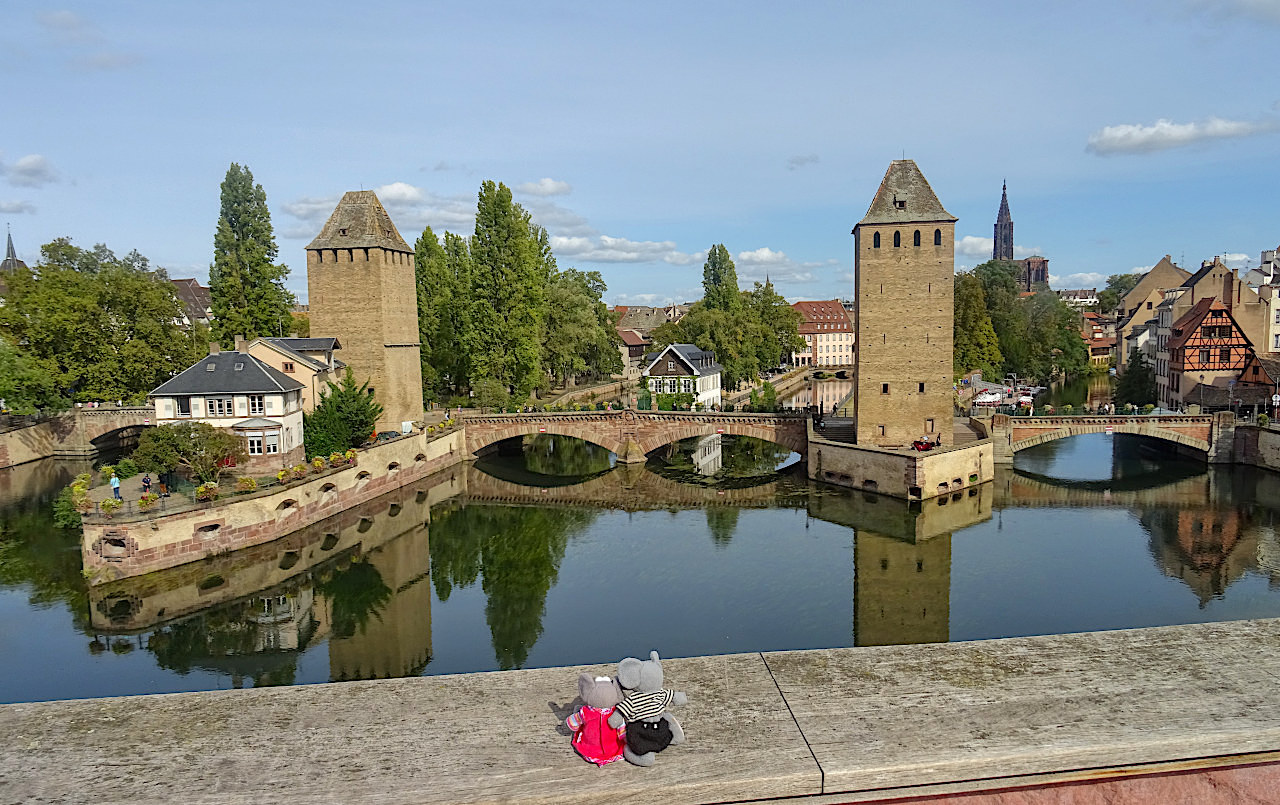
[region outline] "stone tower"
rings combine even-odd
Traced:
[[[307,247],[307,268],[311,330],[316,336],[336,337],[341,345],[340,358],[352,369],[357,383],[367,381],[385,412],[377,424],[378,431],[400,430],[403,422],[423,419],[420,345],[413,250],[406,244],[373,191],[346,192],[318,236]]]
[[[950,445],[953,440],[953,291],[955,219],[943,207],[913,160],[892,161],[865,217],[854,227],[856,363],[854,410],[858,445],[900,446],[925,437]]]
[[[1007,183],[1002,183],[1002,197],[996,222],[994,226],[994,240],[992,260],[1014,261],[1013,238],[1013,224],[1007,198]]]

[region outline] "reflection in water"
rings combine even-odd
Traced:
[[[1036,401],[1037,405],[1051,405],[1059,408],[1066,405],[1071,405],[1077,409],[1083,406],[1095,411],[1099,405],[1111,401],[1114,387],[1114,379],[1107,374],[1071,378],[1067,380],[1054,382],[1048,391],[1039,396]]]
[[[526,468],[531,472],[547,475],[584,477],[607,471],[614,465],[615,458],[609,450],[577,438],[548,434],[539,434],[523,437],[523,452]]]
[[[1019,471],[1000,471],[996,481],[920,504],[805,482],[802,477],[772,473],[782,456],[775,445],[720,439],[722,471],[770,473],[738,483],[704,480],[693,457],[708,443],[675,446],[660,461],[575,476],[560,446],[532,450],[539,470],[567,471],[560,484],[526,485],[463,465],[269,544],[85,591],[74,541],[52,530],[37,507],[0,509],[0,616],[19,608],[16,635],[31,651],[0,653],[0,701],[325,681],[611,661],[655,645],[672,656],[970,639],[1280,615],[1280,543],[1275,528],[1280,476],[1247,468],[1219,470],[1158,457],[1146,446],[1098,434],[1063,440],[1019,456]],[[529,472],[524,452],[492,460]],[[585,470],[602,466],[587,455]]]
[[[685,484],[712,485],[728,487],[755,484],[798,462],[800,458],[798,454],[774,443],[750,437],[717,434],[705,437],[697,437],[674,442],[655,452],[647,463],[648,469],[663,477]]]
[[[828,380],[811,380],[780,398],[779,405],[785,408],[801,410],[807,409],[811,405],[820,405],[825,412],[833,411],[835,406],[851,393],[853,386],[853,380],[828,379]]]

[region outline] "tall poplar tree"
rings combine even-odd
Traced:
[[[704,293],[703,301],[707,308],[729,312],[735,312],[741,309],[742,303],[736,272],[736,267],[728,251],[722,243],[711,246],[703,269],[704,273],[703,281]]]
[[[275,264],[277,249],[264,190],[260,184],[255,185],[249,168],[232,163],[221,186],[221,209],[214,240],[214,261],[210,269],[210,289],[214,319],[212,326],[213,337],[228,348],[237,334],[249,338],[285,335],[292,329],[291,307],[296,301],[283,284],[288,272],[287,266]]]

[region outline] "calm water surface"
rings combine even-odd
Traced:
[[[1018,466],[972,492],[915,505],[809,483],[792,466],[797,457],[774,445],[746,439],[691,440],[655,455],[647,466],[615,465],[610,455],[582,442],[547,436],[429,480],[275,543],[89,591],[82,579],[77,537],[52,526],[47,499],[75,470],[46,461],[0,474],[0,701],[37,700],[605,662],[657,648],[669,656],[970,639],[1280,616],[1280,545],[1275,532],[1278,476],[1253,470],[1218,471],[1159,455],[1135,438],[1097,434],[1051,443],[1018,455]]]

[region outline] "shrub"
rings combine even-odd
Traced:
[[[305,476],[307,472],[307,466],[304,464],[296,464],[291,470],[295,479],[299,479]]]
[[[108,464],[104,464],[99,467],[100,478],[109,479],[112,475],[116,473],[116,469],[114,465]]]
[[[346,450],[344,456],[348,462],[354,464],[356,461],[358,456],[358,452],[353,448]]]
[[[140,471],[137,465],[131,458],[123,458],[115,467],[116,475],[123,480],[137,475]]]
[[[311,461],[312,470],[318,473],[326,469],[326,463],[324,458],[317,456]]]
[[[284,484],[292,474],[290,469],[282,469],[277,472],[275,477],[279,483]]]
[[[1260,414],[1257,419],[1258,425],[1262,427],[1266,427],[1269,425],[1270,419],[1267,414]]]
[[[144,493],[139,497],[138,504],[139,509],[143,511],[151,510],[160,499],[159,494],[148,492],[148,493]]]
[[[1145,414],[1150,414],[1155,410],[1155,405],[1149,403],[1142,406],[1142,412]]]
[[[736,409],[732,403],[723,405],[723,410],[726,412],[732,412]]]
[[[426,432],[429,434],[434,434],[436,430],[436,426],[432,425],[428,425],[426,428]]]
[[[1062,413],[1066,415],[1071,415],[1074,411],[1074,406],[1070,404],[1066,404],[1062,406]]]
[[[196,488],[195,493],[197,501],[213,501],[218,499],[219,495],[219,486],[215,483],[210,482],[202,484]]]
[[[330,466],[338,466],[347,463],[343,453],[335,451],[329,455],[329,462]]]
[[[238,492],[252,492],[257,490],[257,481],[251,477],[241,477],[237,479],[236,488]]]
[[[107,498],[99,502],[100,509],[104,515],[109,517],[115,512],[120,509],[122,505],[122,501],[111,498]]]
[[[62,490],[54,500],[52,505],[54,524],[60,528],[78,528],[82,526],[81,512],[77,505],[72,486]]]

